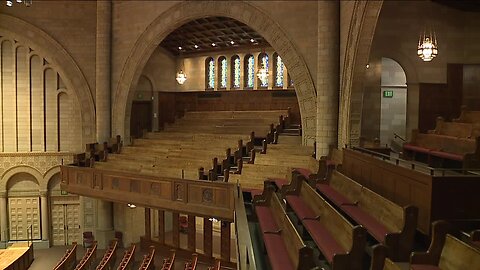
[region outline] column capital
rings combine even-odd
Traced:
[[[47,197],[48,195],[48,190],[40,190],[39,193],[40,193],[40,197]]]
[[[0,190],[0,198],[6,198],[7,196],[7,191],[5,190]]]

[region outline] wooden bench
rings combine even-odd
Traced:
[[[207,268],[207,270],[220,270],[221,268],[221,261],[217,259],[216,258],[214,265]]]
[[[73,242],[71,248],[66,250],[65,254],[53,269],[56,270],[73,270],[75,267],[76,263],[76,259],[77,243]]]
[[[155,270],[154,260],[155,254],[155,247],[151,246],[149,248],[149,253],[145,255],[144,256],[142,261],[138,269],[139,270]]]
[[[282,195],[286,200],[288,205],[295,213],[316,244],[326,260],[330,265],[332,270],[344,269],[345,270],[359,270],[363,269],[362,261],[364,254],[364,247],[366,243],[366,231],[361,225],[354,226],[348,221],[336,210],[328,203],[311,187],[303,176],[299,176],[292,179],[291,183],[282,187]]]
[[[451,122],[445,121],[443,117],[437,117],[435,129],[427,131],[429,134],[433,134],[449,136],[460,138],[473,138],[474,126],[472,123],[455,122]]]
[[[195,270],[197,266],[198,258],[198,254],[194,253],[193,255],[192,253],[192,257],[190,261],[185,263],[184,270]]]
[[[113,239],[115,240],[112,240],[108,248],[105,252],[101,260],[96,268],[96,270],[108,270],[113,269],[116,259],[116,254],[118,243],[118,239]]]
[[[86,270],[90,269],[96,258],[97,243],[95,240],[91,248],[87,248],[87,250],[86,252],[78,264],[76,265],[75,270]]]
[[[425,252],[415,252],[411,254],[409,270],[431,270],[476,269],[480,269],[480,250],[466,243],[447,233],[448,227],[446,223],[441,221],[433,223],[433,231],[432,240],[429,249]],[[398,270],[402,269],[398,265],[387,259],[385,261],[384,270]]]
[[[170,257],[164,259],[163,261],[162,268],[160,269],[165,270],[170,270],[174,268],[175,258],[175,254],[176,256],[175,250],[171,249],[173,250],[170,250],[171,254]]]
[[[460,118],[452,119],[453,122],[472,123],[480,123],[480,111],[471,111],[466,107],[468,106],[463,105],[461,108],[461,113],[459,117]]]
[[[133,243],[129,249],[125,251],[124,255],[117,269],[118,270],[132,270],[134,265],[134,260],[136,247]]]
[[[443,167],[443,160],[449,160],[459,162],[462,164],[463,168],[476,168],[480,167],[480,137],[473,139],[463,138],[459,138],[451,136],[432,134],[427,134],[419,133],[418,130],[413,130],[411,141],[403,145],[405,157],[425,162],[434,167]],[[435,159],[440,160],[440,162],[436,161]]]
[[[388,256],[395,261],[407,261],[413,246],[418,216],[418,209],[413,206],[402,207],[394,203],[372,191],[360,185],[353,180],[338,172],[333,172],[330,179],[328,181],[329,185],[321,184],[317,184],[316,188],[320,193],[339,207],[342,211],[359,224],[363,225],[375,240],[386,245],[388,249]]]
[[[277,195],[272,188],[266,188],[261,195],[255,197],[253,202],[256,215],[258,219],[265,247],[267,252],[271,267],[274,270],[283,269],[281,270],[294,269],[311,269],[314,265],[312,256],[313,256],[312,250],[306,246],[288,217]]]

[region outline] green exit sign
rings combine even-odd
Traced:
[[[386,98],[393,98],[393,91],[389,90],[385,90],[384,92],[383,90],[383,97]]]

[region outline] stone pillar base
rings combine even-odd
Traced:
[[[97,242],[97,248],[100,249],[105,249],[109,247],[110,241],[114,239],[114,230],[112,229],[102,230],[104,229],[97,229],[95,234],[94,235],[95,239]]]

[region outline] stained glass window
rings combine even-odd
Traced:
[[[238,56],[234,56],[233,59],[233,75],[232,73],[233,88],[240,88],[240,78],[241,80],[240,71],[240,57]]]
[[[260,68],[265,68],[268,72],[269,62],[269,58],[267,54],[263,53],[264,54],[260,54],[261,59],[260,57],[261,64]],[[260,80],[260,87],[268,87],[268,77],[264,78],[266,79]]]
[[[255,72],[254,62],[255,62],[253,55],[249,55],[247,61],[247,76],[246,87],[251,88],[255,87],[254,86]]]
[[[276,58],[276,67],[275,82],[275,86],[278,87],[283,87],[284,73],[284,65],[282,60],[280,56],[277,53]]]
[[[213,59],[214,58],[209,58],[208,63],[208,69],[207,75],[208,81],[207,79],[208,85],[207,83],[209,89],[213,89],[215,85],[215,63]]]
[[[225,57],[223,57],[220,62],[220,73],[221,71],[220,78],[220,88],[221,88],[225,89],[227,86],[227,61]]]

